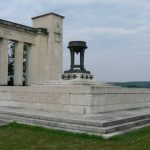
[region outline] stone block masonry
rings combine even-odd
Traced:
[[[112,111],[123,110],[138,108],[150,107],[150,90],[148,89],[125,88],[115,87],[102,87],[86,85],[56,85],[50,86],[46,85],[44,86],[40,86],[20,87],[16,86],[12,87],[2,86],[0,88],[0,106],[6,107],[23,108],[31,108],[36,110],[55,111],[75,113],[86,114],[96,114],[104,112],[108,112]]]

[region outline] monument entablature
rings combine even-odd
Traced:
[[[47,29],[43,28],[35,28],[31,27],[16,23],[4,20],[0,19],[0,26],[3,27],[7,28],[14,29],[24,32],[39,33],[39,32],[44,34],[48,34]]]
[[[3,38],[7,39],[12,40],[18,41],[26,43],[35,44],[35,36],[36,38],[37,34],[39,34],[47,36],[48,34],[48,33],[47,29],[43,28],[34,28],[19,24],[3,20],[0,19],[0,37]]]

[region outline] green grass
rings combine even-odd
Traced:
[[[150,150],[150,128],[145,128],[135,132],[132,132],[128,134],[121,136],[117,136],[112,138],[108,140],[105,140],[100,137],[96,136],[92,136],[84,134],[78,134],[67,132],[52,130],[34,126],[30,126],[16,123],[11,123],[11,124],[4,126],[0,127],[0,150]]]

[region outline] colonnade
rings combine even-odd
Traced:
[[[19,86],[23,84],[23,59],[24,59],[23,57],[24,45],[27,44],[28,46],[27,45],[28,49],[28,53],[30,50],[31,45],[23,42],[19,41],[15,41],[15,56],[14,60],[15,58],[14,65],[14,84],[15,86]],[[0,38],[0,85],[7,85],[8,83],[8,47],[10,39],[2,38]],[[27,75],[28,77],[28,73],[27,71]],[[27,61],[27,63],[26,66],[28,63]]]
[[[9,85],[12,83],[16,86],[20,86],[24,84],[23,79],[26,78],[26,85],[35,85],[46,82],[50,80],[58,80],[62,72],[63,64],[62,60],[63,44],[63,19],[64,17],[54,13],[49,13],[43,15],[32,18],[33,22],[33,27],[31,27],[11,22],[0,19],[0,86]],[[10,44],[9,44],[12,40],[15,45],[15,54],[14,58],[13,67],[10,67],[9,51]],[[28,57],[26,63],[24,61],[25,52],[24,49],[24,45],[27,45]],[[11,82],[10,77],[11,72],[13,75],[13,82]],[[26,73],[26,77],[24,77],[24,72]],[[10,68],[13,68],[12,71],[10,71]],[[9,74],[9,80],[7,79]]]

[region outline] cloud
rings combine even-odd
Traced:
[[[139,38],[141,37],[142,39],[144,35],[147,34],[147,27],[145,26],[143,26],[135,28],[129,29],[121,27],[108,27],[102,26],[104,27],[98,26],[94,27],[86,27],[76,28],[76,29],[71,31],[69,30],[65,30],[64,34],[65,40],[65,42],[72,40],[85,40],[89,42],[91,41],[93,42],[94,40],[94,43],[96,39],[98,39],[102,41],[105,39],[105,41],[110,42],[111,45],[113,43],[110,41],[118,40],[119,37],[120,41],[122,38],[125,39],[124,43],[128,40],[132,40],[133,42],[133,38],[139,36],[139,35],[141,36],[136,40],[139,41]],[[142,42],[143,40],[140,39]],[[117,45],[113,45],[116,46],[117,48]]]
[[[143,26],[136,28],[130,29],[118,27],[102,27],[96,26],[98,27],[86,28],[88,27],[76,29],[75,32],[77,32],[77,34],[81,33],[82,34],[97,35],[102,34],[106,34],[121,35],[127,35],[134,34],[138,34],[144,31],[146,31],[147,28],[144,26]]]
[[[67,45],[70,40],[86,40],[89,48],[86,53],[86,58],[85,58],[87,66],[95,75],[97,79],[105,81],[129,80],[133,80],[135,76],[131,76],[130,72],[137,77],[136,79],[147,80],[149,77],[144,75],[144,71],[148,74],[150,74],[150,70],[142,68],[142,65],[150,69],[149,53],[150,45],[149,41],[150,37],[150,0],[79,0],[81,1],[75,0],[7,0],[3,1],[2,0],[0,7],[1,11],[0,18],[16,22],[27,25],[33,24],[30,18],[36,16],[53,11],[60,14],[65,16],[64,25],[64,56],[65,68],[68,69],[69,63],[69,53],[67,49]],[[143,69],[143,74],[138,72],[138,66]]]

